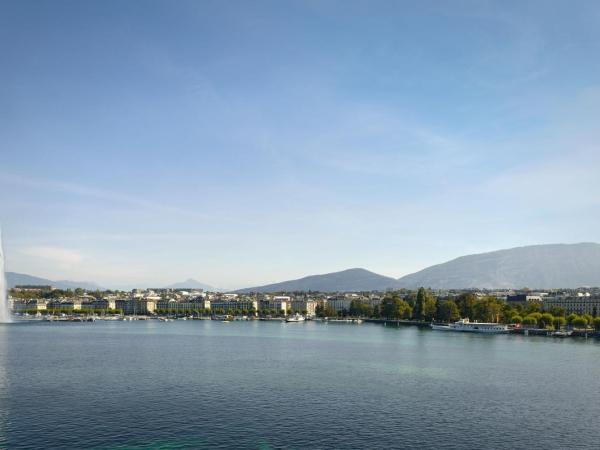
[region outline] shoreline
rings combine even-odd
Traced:
[[[71,315],[63,317],[52,316],[32,317],[25,317],[13,316],[13,321],[5,324],[56,322],[63,323],[92,323],[97,321],[106,322],[130,322],[145,321],[168,322],[199,321],[234,322],[277,322],[286,323],[286,317],[237,317],[229,318],[204,316],[198,317],[174,317],[152,316],[83,316]],[[362,323],[369,323],[395,327],[408,326],[430,329],[431,323],[422,321],[368,318],[350,318],[344,319],[312,318],[305,321],[312,322],[353,325],[358,325]],[[510,329],[507,334],[512,334],[524,336],[534,336],[549,337],[557,339],[572,338],[586,339],[591,338],[600,339],[600,332],[592,329],[570,329],[568,334],[557,335],[553,333],[559,330],[520,327]],[[451,333],[488,334],[483,333],[460,331],[455,331]]]

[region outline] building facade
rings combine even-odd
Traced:
[[[564,296],[562,297],[546,297],[543,301],[543,306],[544,310],[549,310],[555,307],[563,308],[567,314],[588,314],[595,317],[600,314],[600,297],[584,296]]]
[[[290,302],[290,311],[293,313],[298,313],[305,314],[310,317],[315,316],[316,312],[317,301],[313,300],[303,299],[297,299]]]
[[[258,311],[258,301],[246,300],[233,301],[223,300],[218,300],[210,302],[210,306],[211,312],[216,313],[230,314],[236,312],[240,312],[253,313]]]

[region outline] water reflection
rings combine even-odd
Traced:
[[[8,365],[8,325],[4,325],[0,324],[0,448],[5,448],[7,440],[8,414],[9,409],[7,403],[8,403],[9,383],[8,373],[7,369]]]

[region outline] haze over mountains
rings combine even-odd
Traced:
[[[214,291],[219,290],[214,287],[210,285],[203,283],[191,278],[190,278],[185,281],[175,283],[165,286],[165,288],[170,289],[201,289],[205,291]]]
[[[592,243],[552,244],[527,246],[459,257],[445,263],[432,266],[415,273],[396,279],[379,275],[364,269],[352,269],[334,273],[311,276],[289,281],[240,290],[236,292],[267,292],[317,290],[326,292],[384,290],[390,289],[428,287],[439,289],[444,288],[561,288],[572,288],[584,286],[600,286],[600,244]]]
[[[66,280],[61,280],[55,281],[44,278],[13,272],[6,272],[7,287],[10,289],[18,285],[34,285],[38,286],[43,285],[49,285],[54,286],[60,289],[73,289],[80,288],[91,291],[99,289],[103,289],[101,286],[93,282],[89,282],[85,281],[81,282]]]
[[[600,286],[600,244],[592,243],[581,243],[577,244],[552,244],[527,246],[460,257],[442,264],[432,266],[415,273],[403,277],[398,280],[398,287],[414,288],[421,286],[436,288],[571,288],[585,286]]]
[[[427,287],[438,289],[447,288],[521,288],[525,287],[542,289],[557,288],[574,288],[584,286],[600,286],[600,244],[592,243],[580,243],[578,244],[551,244],[520,247],[478,254],[463,256],[441,264],[435,265],[397,279],[385,276],[360,268],[356,268],[319,275],[313,275],[293,280],[242,289],[235,291],[239,293],[256,292],[290,292],[297,291],[348,292]],[[52,285],[63,289],[80,287],[89,290],[100,289],[99,285],[91,282],[55,281],[7,271],[7,283],[9,288],[18,285]],[[202,289],[215,292],[216,288],[193,279],[165,286],[174,289]]]
[[[314,291],[331,292],[342,291],[350,292],[353,291],[360,291],[383,290],[393,287],[397,281],[393,278],[380,275],[362,268],[355,268],[321,275],[314,275],[294,280],[238,290],[237,293],[258,292],[271,292]]]
[[[92,282],[85,281],[55,280],[13,272],[6,272],[7,286],[9,289],[17,286],[27,285],[44,286],[49,285],[61,289],[72,289],[81,288],[90,291],[100,289],[104,289],[99,284]],[[185,281],[171,284],[164,287],[171,289],[202,289],[206,291],[215,291],[219,289],[191,278]]]

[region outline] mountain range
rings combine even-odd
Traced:
[[[170,289],[201,289],[205,291],[219,291],[214,287],[209,285],[198,281],[194,279],[190,278],[185,281],[181,282],[174,283],[164,287]]]
[[[258,292],[276,292],[313,291],[329,292],[344,291],[348,292],[355,291],[360,291],[383,290],[394,287],[397,280],[393,278],[377,274],[362,268],[355,268],[321,275],[313,275],[298,279],[256,287],[247,288],[235,291],[239,293]]]
[[[573,288],[584,286],[600,286],[600,243],[579,243],[577,244],[551,244],[526,246],[458,257],[445,263],[435,265],[397,279],[379,274],[360,268],[356,268],[319,275],[312,275],[297,279],[237,290],[236,293],[312,291],[330,292],[383,291],[390,289],[428,287],[436,289],[449,288],[522,288],[526,287],[534,289]],[[99,285],[91,282],[55,281],[7,271],[8,288],[18,285],[53,285],[60,288],[74,288],[79,287],[89,290],[100,289]],[[218,289],[193,279],[173,284],[165,287],[176,289],[203,289],[207,291],[214,291]]]
[[[413,288],[424,286],[434,288],[573,288],[584,286],[600,286],[600,244],[592,243],[580,243],[578,244],[558,244],[536,245],[515,248],[459,257],[445,263],[432,266],[415,273],[403,277],[398,280],[398,287]]]
[[[327,292],[385,290],[390,289],[428,287],[436,289],[447,288],[521,288],[525,287],[545,289],[554,288],[572,288],[584,286],[600,286],[600,244],[592,243],[579,243],[577,244],[551,244],[527,246],[459,257],[450,261],[429,267],[415,273],[396,279],[384,276],[362,269],[352,269],[321,275],[315,275],[289,281],[243,289],[236,292],[271,292],[313,290]]]
[[[93,282],[89,282],[85,281],[81,282],[66,280],[61,280],[55,281],[44,278],[13,272],[6,272],[7,287],[10,289],[18,285],[49,285],[54,286],[60,289],[72,289],[81,288],[90,291],[99,289],[101,290],[104,288]]]

